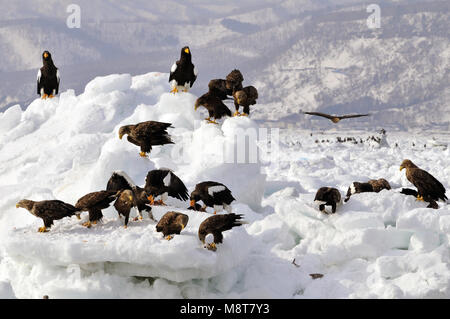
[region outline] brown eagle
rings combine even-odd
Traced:
[[[125,190],[120,191],[119,195],[116,200],[114,204],[114,206],[119,215],[120,218],[122,214],[125,217],[124,226],[126,229],[128,224],[130,212],[134,205],[135,200],[134,199],[133,193],[132,191],[128,189],[123,189]]]
[[[225,100],[228,99],[228,96],[232,96],[234,91],[238,91],[243,89],[242,83],[244,79],[240,71],[235,69],[227,75],[226,80],[222,79],[214,79],[209,82],[208,87],[211,94],[217,97],[221,100]]]
[[[90,228],[92,224],[96,224],[103,217],[102,210],[108,208],[113,201],[119,196],[120,192],[104,190],[100,191],[89,193],[80,198],[77,202],[75,206],[78,210],[83,211],[89,211],[89,221],[82,225]]]
[[[70,204],[64,202],[59,200],[48,200],[40,201],[36,202],[31,200],[23,199],[16,204],[16,208],[24,208],[28,210],[33,215],[42,219],[44,223],[44,227],[41,227],[37,230],[40,232],[48,232],[52,225],[54,220],[58,220],[66,217],[70,217],[77,214],[79,210],[75,207]]]
[[[328,214],[325,209],[325,206],[331,206],[333,215],[336,211],[337,206],[341,201],[341,195],[338,189],[329,187],[321,187],[317,192],[315,196],[314,201],[318,202],[320,203],[319,207],[320,211],[326,214]]]
[[[230,109],[223,103],[221,99],[210,92],[207,92],[196,100],[195,105],[195,111],[201,106],[206,107],[209,117],[204,119],[209,122],[207,123],[218,124],[216,120],[220,119],[224,116],[232,116]],[[212,116],[215,119],[211,120]]]
[[[188,190],[180,178],[174,174],[172,170],[161,168],[163,169],[158,169],[149,171],[146,177],[146,181],[144,189],[148,195],[148,199],[151,205],[155,204],[154,200],[156,197],[161,195],[161,198],[156,204],[165,205],[164,200],[169,196],[180,200],[185,201],[189,198]]]
[[[425,201],[430,203],[430,208],[434,208],[437,206],[436,202],[440,199],[444,201],[448,199],[445,195],[446,191],[443,185],[434,177],[432,175],[416,166],[411,160],[406,159],[401,163],[400,170],[406,169],[406,177],[417,189],[418,194],[417,199],[421,201]]]
[[[231,204],[235,199],[232,195],[231,191],[227,187],[221,183],[216,182],[212,181],[207,181],[197,184],[194,190],[190,196],[190,206],[194,208],[197,207],[196,203],[201,200],[204,204],[204,207],[200,210],[194,209],[198,211],[204,210],[208,207],[214,208],[214,214],[224,209],[231,214]]]
[[[339,116],[335,115],[331,115],[323,113],[317,112],[303,112],[304,114],[313,115],[317,116],[324,117],[331,120],[333,123],[337,123],[341,120],[344,119],[361,117],[368,116],[370,116],[370,114],[363,114],[345,115]]]
[[[142,212],[147,211],[148,215],[151,220],[154,220],[152,209],[150,205],[150,201],[148,200],[148,196],[144,189],[136,185],[126,173],[122,171],[115,171],[112,175],[108,181],[107,186],[105,190],[119,192],[117,191],[129,190],[132,192],[133,198],[133,207],[137,208],[139,216],[134,219],[135,221],[139,219],[143,221],[143,216]]]
[[[178,212],[170,211],[163,215],[156,226],[156,232],[162,232],[166,240],[171,240],[174,234],[179,234],[186,226],[189,220],[189,216]]]
[[[258,99],[258,93],[257,89],[253,86],[248,86],[241,89],[243,90],[235,91],[233,92],[234,102],[234,106],[235,104],[236,111],[233,116],[243,115],[241,116],[248,116],[250,113],[250,105],[252,105],[256,104],[256,100]],[[241,104],[243,107],[243,112],[241,115],[239,112],[239,108]]]
[[[353,182],[348,189],[344,202],[347,202],[353,194],[361,193],[366,192],[375,192],[377,193],[384,189],[390,190],[391,188],[390,184],[389,183],[386,179],[380,178],[381,179],[373,180],[369,180],[368,182],[364,183],[357,182]]]
[[[154,121],[147,121],[132,125],[128,125],[120,127],[119,132],[119,137],[121,140],[124,135],[128,135],[127,140],[131,143],[139,146],[141,151],[140,154],[141,157],[147,157],[147,153],[150,153],[152,149],[152,146],[170,144],[174,144],[169,135],[167,131],[168,128],[172,128],[171,123],[166,123]]]
[[[222,232],[232,229],[233,227],[240,226],[244,224],[248,224],[248,222],[241,220],[243,215],[237,214],[231,213],[233,214],[215,215],[210,217],[206,219],[200,224],[198,232],[198,236],[201,242],[206,245],[204,247],[210,250],[216,251],[218,243],[222,243],[223,239],[223,235]]]

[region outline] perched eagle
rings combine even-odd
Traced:
[[[134,207],[134,198],[133,193],[132,191],[128,189],[123,189],[125,190],[120,191],[119,195],[116,200],[114,204],[114,206],[117,211],[119,215],[119,218],[122,214],[125,217],[124,226],[126,229],[128,224],[130,212],[132,207]]]
[[[405,159],[400,166],[400,170],[406,168],[406,177],[417,189],[418,194],[417,199],[423,201],[429,202],[431,207],[432,206],[436,207],[437,205],[436,201],[440,199],[444,201],[448,199],[445,195],[446,191],[443,185],[434,177],[432,175],[416,166],[413,162],[408,159]]]
[[[78,210],[83,211],[89,211],[89,221],[82,225],[90,228],[92,224],[96,224],[103,217],[102,210],[108,208],[113,201],[119,196],[120,192],[103,190],[101,191],[89,193],[80,198],[77,202],[75,206]]]
[[[44,223],[44,227],[41,227],[37,230],[40,232],[48,232],[52,225],[54,220],[58,220],[66,217],[70,217],[77,214],[79,210],[70,204],[64,202],[59,200],[46,200],[37,202],[31,200],[23,199],[16,204],[16,208],[24,208],[28,210],[33,215],[42,219]]]
[[[181,53],[180,60],[177,61],[172,65],[170,73],[169,81],[172,88],[171,93],[176,93],[180,90],[187,92],[193,85],[197,77],[198,73],[192,61],[191,50],[187,46],[182,48]]]
[[[44,51],[42,55],[43,61],[43,67],[38,71],[37,78],[37,94],[41,96],[41,99],[52,98],[58,94],[59,90],[60,77],[58,69],[54,64],[49,51]]]
[[[235,69],[228,74],[226,80],[222,79],[214,79],[209,82],[208,87],[211,94],[217,97],[222,100],[228,99],[228,96],[232,96],[234,91],[238,91],[242,89],[243,76],[239,70]]]
[[[226,88],[232,92],[241,90],[243,88],[242,83],[244,80],[242,73],[238,69],[234,69],[227,75],[226,80]]]
[[[171,240],[174,234],[179,234],[186,226],[189,220],[188,215],[177,212],[171,211],[163,215],[156,226],[156,232],[162,232],[166,240]]]
[[[139,146],[141,151],[140,154],[141,157],[147,157],[147,153],[151,152],[153,146],[157,145],[174,144],[169,135],[167,131],[168,128],[172,128],[171,123],[166,123],[154,121],[145,121],[147,122],[142,122],[135,125],[128,125],[120,127],[119,132],[119,137],[121,140],[124,135],[128,135],[127,140],[131,143]]]
[[[231,213],[233,214],[216,215],[209,217],[202,222],[199,227],[198,234],[199,240],[205,245],[204,247],[212,251],[216,251],[218,243],[222,243],[223,239],[223,235],[222,232],[228,230],[232,229],[234,227],[249,223],[241,220],[243,215]]]
[[[128,190],[132,191],[133,195],[133,207],[137,208],[139,215],[139,219],[143,219],[142,211],[147,211],[148,215],[151,220],[154,220],[152,209],[150,205],[150,201],[148,200],[148,196],[144,189],[136,185],[126,173],[122,171],[115,171],[112,175],[108,181],[107,185],[106,190],[115,192],[119,191]],[[137,216],[134,220],[136,221],[138,218]]]
[[[179,199],[179,200],[186,201],[189,197],[188,191],[186,187],[180,178],[175,175],[171,170],[167,169],[158,169],[149,171],[146,177],[146,181],[144,189],[148,195],[148,199],[151,205],[155,205],[154,199],[161,194],[161,198],[156,204],[165,205],[164,202],[168,196]]]
[[[316,112],[302,112],[305,114],[319,116],[324,117],[331,120],[333,123],[337,123],[341,120],[344,119],[361,117],[368,116],[370,116],[370,114],[363,114],[345,115],[341,116],[333,115],[329,115],[324,113]]]
[[[214,124],[218,124],[216,120],[220,119],[224,116],[231,116],[231,112],[229,108],[224,104],[220,98],[214,95],[210,91],[196,100],[195,105],[195,110],[197,110],[199,106],[205,107],[208,111],[209,117],[205,119],[210,123]],[[214,120],[210,120],[213,116]]]
[[[201,200],[206,205],[202,208],[210,207],[214,209],[214,214],[225,209],[229,213],[231,213],[231,208],[230,204],[236,199],[232,195],[231,191],[224,185],[220,183],[212,181],[206,181],[196,185],[195,190],[191,193],[190,200],[190,206],[195,207],[196,203]]]
[[[344,202],[347,202],[353,194],[368,192],[375,192],[377,193],[384,189],[390,190],[392,188],[391,187],[388,181],[382,178],[375,180],[369,180],[368,182],[364,183],[357,182],[353,182],[348,189]]]
[[[325,209],[325,206],[331,206],[333,215],[336,211],[337,205],[341,203],[341,195],[338,189],[329,187],[321,187],[317,192],[315,196],[314,201],[318,202],[320,203],[319,208],[321,212],[328,214]]]
[[[258,92],[256,88],[252,86],[248,86],[241,89],[243,90],[235,91],[233,93],[234,102],[236,110],[234,114],[234,116],[242,115],[247,117],[250,113],[250,105],[252,105],[256,104],[256,100],[258,99]],[[243,107],[243,114],[239,114],[239,108],[241,104]]]

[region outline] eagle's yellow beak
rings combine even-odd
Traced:
[[[190,53],[190,52],[188,48],[187,48],[183,51],[188,54]]]
[[[133,197],[131,196],[129,196],[129,200],[132,201],[133,201]]]
[[[48,57],[48,53],[44,53],[44,58],[47,58]]]
[[[123,135],[124,134],[119,133],[119,139],[122,139]]]
[[[401,172],[404,168],[404,166],[400,166],[400,170]]]
[[[16,204],[16,208],[19,208],[20,207],[19,204]]]
[[[191,200],[190,202],[190,206],[193,207],[194,207],[196,202],[194,201],[196,200]]]
[[[185,227],[186,226],[182,224],[181,227],[183,228],[181,229],[182,231]]]

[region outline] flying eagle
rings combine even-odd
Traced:
[[[375,192],[377,193],[384,189],[390,190],[392,188],[391,187],[388,181],[382,178],[375,180],[369,180],[368,182],[364,183],[357,182],[353,182],[348,189],[344,202],[347,202],[353,194],[368,192]]]
[[[187,46],[182,48],[181,53],[180,60],[177,61],[172,65],[170,73],[169,81],[172,88],[171,93],[176,93],[180,90],[183,90],[183,92],[187,92],[193,85],[197,77],[198,73],[192,61],[191,50]]]
[[[432,175],[416,166],[411,160],[406,159],[401,163],[400,170],[406,168],[406,177],[417,189],[418,194],[417,199],[421,201],[425,201],[430,203],[431,208],[438,206],[436,202],[440,199],[444,201],[448,199],[445,195],[446,191],[443,185],[434,177]]]
[[[136,185],[126,173],[122,171],[115,171],[112,175],[108,181],[107,185],[106,190],[115,192],[119,191],[128,190],[132,191],[133,195],[133,207],[137,208],[139,214],[139,218],[137,217],[133,220],[143,219],[142,211],[147,211],[148,215],[151,220],[154,220],[152,209],[150,205],[150,201],[148,200],[148,196],[144,189]]]
[[[232,229],[233,227],[240,226],[244,224],[248,224],[248,222],[241,220],[243,215],[237,214],[231,213],[233,214],[215,215],[210,217],[206,219],[201,223],[199,227],[198,234],[199,240],[206,246],[203,246],[209,250],[216,251],[217,249],[217,244],[222,243],[223,239],[223,235],[222,232]]]
[[[220,183],[212,181],[208,181],[197,184],[190,197],[190,206],[195,207],[196,203],[201,200],[206,205],[202,208],[210,207],[214,209],[214,214],[225,209],[229,213],[231,213],[231,208],[230,204],[236,199],[232,195],[231,191],[224,185]]]
[[[303,112],[304,114],[313,115],[324,117],[331,120],[333,123],[337,123],[341,120],[344,119],[361,117],[368,116],[370,116],[370,114],[363,114],[345,115],[341,116],[333,115],[329,115],[324,113],[316,112]]]
[[[144,189],[148,195],[148,199],[151,205],[158,204],[165,205],[164,201],[166,200],[168,196],[179,199],[179,200],[186,201],[189,197],[188,191],[186,187],[180,178],[174,174],[172,170],[166,169],[158,169],[149,171],[146,177],[146,181]],[[157,202],[154,201],[155,198],[161,194],[161,199]]]
[[[257,89],[253,86],[248,86],[241,89],[243,90],[235,91],[233,93],[234,102],[236,110],[234,114],[234,116],[242,115],[243,116],[248,116],[250,113],[250,105],[252,105],[256,104],[256,100],[258,99],[258,93]],[[243,114],[240,114],[239,109],[240,105],[244,106],[243,107]]]
[[[214,124],[218,124],[216,120],[220,119],[224,116],[232,116],[230,109],[223,103],[221,99],[210,92],[207,93],[198,98],[195,103],[195,110],[197,110],[199,106],[205,107],[208,111],[209,117],[204,120],[209,121],[207,122]],[[211,120],[212,116],[215,119]]]
[[[64,202],[59,200],[48,200],[40,201],[36,202],[31,200],[23,199],[16,204],[16,208],[24,208],[28,210],[33,215],[42,219],[44,223],[44,227],[41,227],[37,230],[40,232],[48,232],[52,225],[54,220],[58,220],[66,217],[70,217],[77,214],[79,210],[70,204]]]
[[[186,226],[189,220],[189,216],[178,212],[171,211],[163,215],[156,226],[156,232],[162,232],[166,240],[171,240],[174,234],[179,234]]]
[[[135,125],[128,125],[120,127],[119,132],[119,137],[121,140],[124,135],[128,135],[127,140],[131,143],[139,146],[141,151],[140,154],[141,157],[147,157],[147,153],[151,152],[153,146],[157,145],[174,144],[169,135],[167,131],[168,128],[172,128],[171,123],[166,123],[154,121],[145,121],[147,122],[142,122]]]
[[[320,203],[319,207],[320,211],[326,214],[328,214],[325,209],[325,206],[331,206],[333,215],[336,211],[337,205],[341,203],[341,195],[338,189],[329,187],[321,187],[317,192],[315,196],[314,201]]]
[[[92,224],[96,224],[103,217],[102,210],[108,208],[113,201],[119,196],[120,192],[103,190],[101,191],[89,193],[80,198],[77,202],[75,206],[78,210],[83,211],[89,211],[89,221],[82,225],[90,228]]]
[[[41,96],[41,99],[52,98],[58,94],[59,90],[60,77],[58,68],[54,64],[50,52],[44,51],[42,55],[43,63],[43,67],[38,71],[37,78],[37,94]]]

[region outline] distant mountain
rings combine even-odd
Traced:
[[[194,62],[199,70],[199,77],[192,91],[198,95],[206,92],[209,79],[223,77],[233,68],[239,68],[244,74],[244,84],[257,86],[260,98],[251,115],[260,120],[290,123],[307,128],[333,128],[329,121],[303,116],[301,110],[316,110],[331,113],[372,112],[371,118],[349,122],[361,126],[390,126],[402,129],[421,127],[444,129],[449,127],[449,100],[450,13],[448,1],[377,1],[381,8],[381,29],[368,29],[366,21],[370,13],[366,12],[367,2],[354,0],[342,1],[253,0],[241,1],[234,0],[218,4],[205,0],[135,1],[128,3],[121,1],[77,1],[81,8],[81,29],[70,29],[66,27],[67,7],[73,1],[40,1],[19,0],[3,5],[0,20],[0,74],[4,80],[0,89],[0,111],[19,102],[24,109],[35,97],[35,79],[42,51],[49,49],[62,75],[61,90],[73,89],[80,94],[86,84],[96,76],[117,73],[143,74],[152,71],[166,72],[178,57],[180,48],[187,44],[191,47]]]

